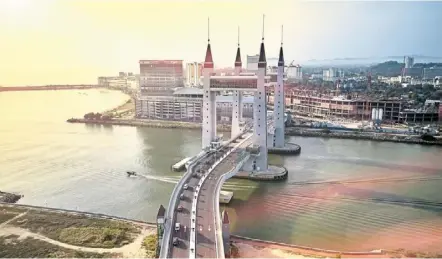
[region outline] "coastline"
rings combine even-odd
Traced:
[[[412,254],[422,257],[430,254],[406,251],[401,249],[393,251],[388,251],[380,250],[355,252],[337,251],[296,245],[256,239],[241,236],[231,235],[231,241],[233,246],[233,250],[232,258],[339,258],[398,258],[406,256],[411,257]],[[41,214],[49,217],[47,224],[52,224],[49,218],[53,217],[59,219],[66,218],[66,221],[75,224],[82,224],[86,218],[89,221],[99,220],[103,222],[107,222],[111,225],[121,221],[121,224],[131,224],[148,230],[148,234],[156,233],[156,224],[153,222],[147,222],[102,214],[37,206],[5,203],[0,202],[0,213],[5,213],[10,218],[0,225],[0,240],[2,231],[9,230],[26,232],[30,236],[36,236],[32,239],[35,242],[44,241],[48,244],[52,244],[56,243],[63,248],[64,243],[56,242],[39,233],[33,232],[33,229],[21,229],[21,224],[24,223],[36,224],[17,219],[26,217],[28,214],[31,220],[33,216]],[[136,250],[137,257],[142,258],[144,252],[141,242],[126,244],[126,247],[134,251],[127,251],[124,246],[120,248],[103,249],[99,249],[92,248],[93,251],[97,250],[98,254],[103,254],[110,252],[123,252],[121,257],[133,257]],[[59,229],[54,229],[54,231],[63,231],[63,222],[57,222],[61,225]],[[74,246],[77,250],[91,249],[86,247]],[[39,222],[40,226],[44,227],[45,222]],[[10,244],[6,243],[5,248]]]
[[[326,132],[317,129],[290,127],[286,127],[286,135],[291,136],[317,137],[328,138],[349,139],[399,143],[416,144],[442,146],[442,141],[424,141],[417,136],[411,137],[407,135],[403,135],[384,133],[362,132],[352,132],[334,131]],[[100,120],[83,119],[77,118],[73,118],[66,121],[70,123],[79,123],[103,125],[137,126],[141,127],[164,128],[198,129],[201,129],[201,123],[190,122],[162,120],[136,119],[122,119]],[[217,124],[217,130],[221,132],[229,132],[231,128],[230,125],[222,124]]]

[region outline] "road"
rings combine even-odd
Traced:
[[[204,182],[201,188],[197,206],[197,217],[196,252],[196,257],[201,258],[217,258],[216,247],[215,218],[214,206],[220,201],[215,200],[216,194],[216,185],[220,177],[224,174],[234,169],[237,164],[238,156],[242,149],[233,152],[228,156],[219,164],[215,168]],[[248,141],[240,146],[243,147],[249,145]],[[236,143],[232,143],[231,146],[238,144]]]
[[[178,232],[173,230],[172,236],[172,240],[176,237],[178,237],[180,241],[179,245],[175,246],[172,246],[171,251],[169,256],[172,258],[188,258],[189,254],[190,239],[191,211],[195,188],[201,179],[196,177],[191,177],[187,183],[189,187],[188,190],[182,190],[181,194],[184,193],[184,199],[179,201],[178,206],[183,206],[183,211],[180,212],[176,211],[176,219],[173,223],[173,228],[175,227],[175,223],[181,223],[181,228]],[[200,160],[194,167],[194,171],[193,173],[198,171],[205,172],[215,160],[215,156],[220,156],[225,150],[220,152],[214,153]]]
[[[183,206],[183,211],[180,212],[176,211],[176,220],[173,224],[173,229],[177,222],[181,224],[181,229],[177,232],[173,230],[172,237],[172,241],[175,237],[179,237],[180,242],[178,246],[173,246],[171,250],[170,257],[173,258],[189,258],[189,250],[190,230],[190,226],[192,202],[193,194],[195,186],[198,184],[199,180],[198,178],[192,177],[187,184],[189,186],[188,190],[182,190],[182,194],[183,192],[185,197],[183,200],[179,200],[178,206]],[[197,165],[195,168],[200,166]]]

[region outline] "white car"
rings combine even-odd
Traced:
[[[184,190],[187,190],[189,186],[187,185],[189,184],[185,184],[183,187]]]
[[[180,229],[180,223],[176,223],[175,226],[175,230],[177,233]]]

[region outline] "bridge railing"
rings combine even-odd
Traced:
[[[181,178],[175,186],[172,192],[168,207],[166,213],[166,218],[164,227],[163,238],[159,258],[168,258],[169,256],[171,244],[172,242],[171,237],[171,233],[176,216],[175,210],[178,204],[178,194],[182,189],[184,185],[192,175],[193,169],[196,164],[198,160],[207,155],[207,152],[200,152],[197,156],[198,159],[193,160],[191,164],[190,163],[187,172]]]

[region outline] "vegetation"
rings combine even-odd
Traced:
[[[39,212],[29,213],[11,222],[10,224],[22,228],[28,229],[32,232],[37,233],[58,241],[74,245],[89,247],[100,247],[105,248],[120,247],[133,241],[135,235],[139,233],[139,229],[128,223],[116,221],[92,218],[82,215],[74,215],[66,213]]]
[[[152,234],[148,236],[143,240],[143,246],[146,250],[146,257],[150,258],[154,258],[156,256],[157,240],[157,236],[156,234]]]
[[[399,249],[397,250],[396,250],[389,252],[390,255],[395,258],[405,257],[410,258],[442,258],[442,254],[426,252],[422,252],[410,251],[403,249]]]
[[[19,239],[19,236],[15,235],[11,235],[9,236],[0,236],[0,258],[107,258],[118,257],[118,254],[102,253],[103,254],[78,251],[64,248],[39,240],[34,239],[30,238],[23,239]]]
[[[17,214],[9,213],[1,211],[0,212],[0,224],[5,222],[15,217],[16,215],[17,217]]]

